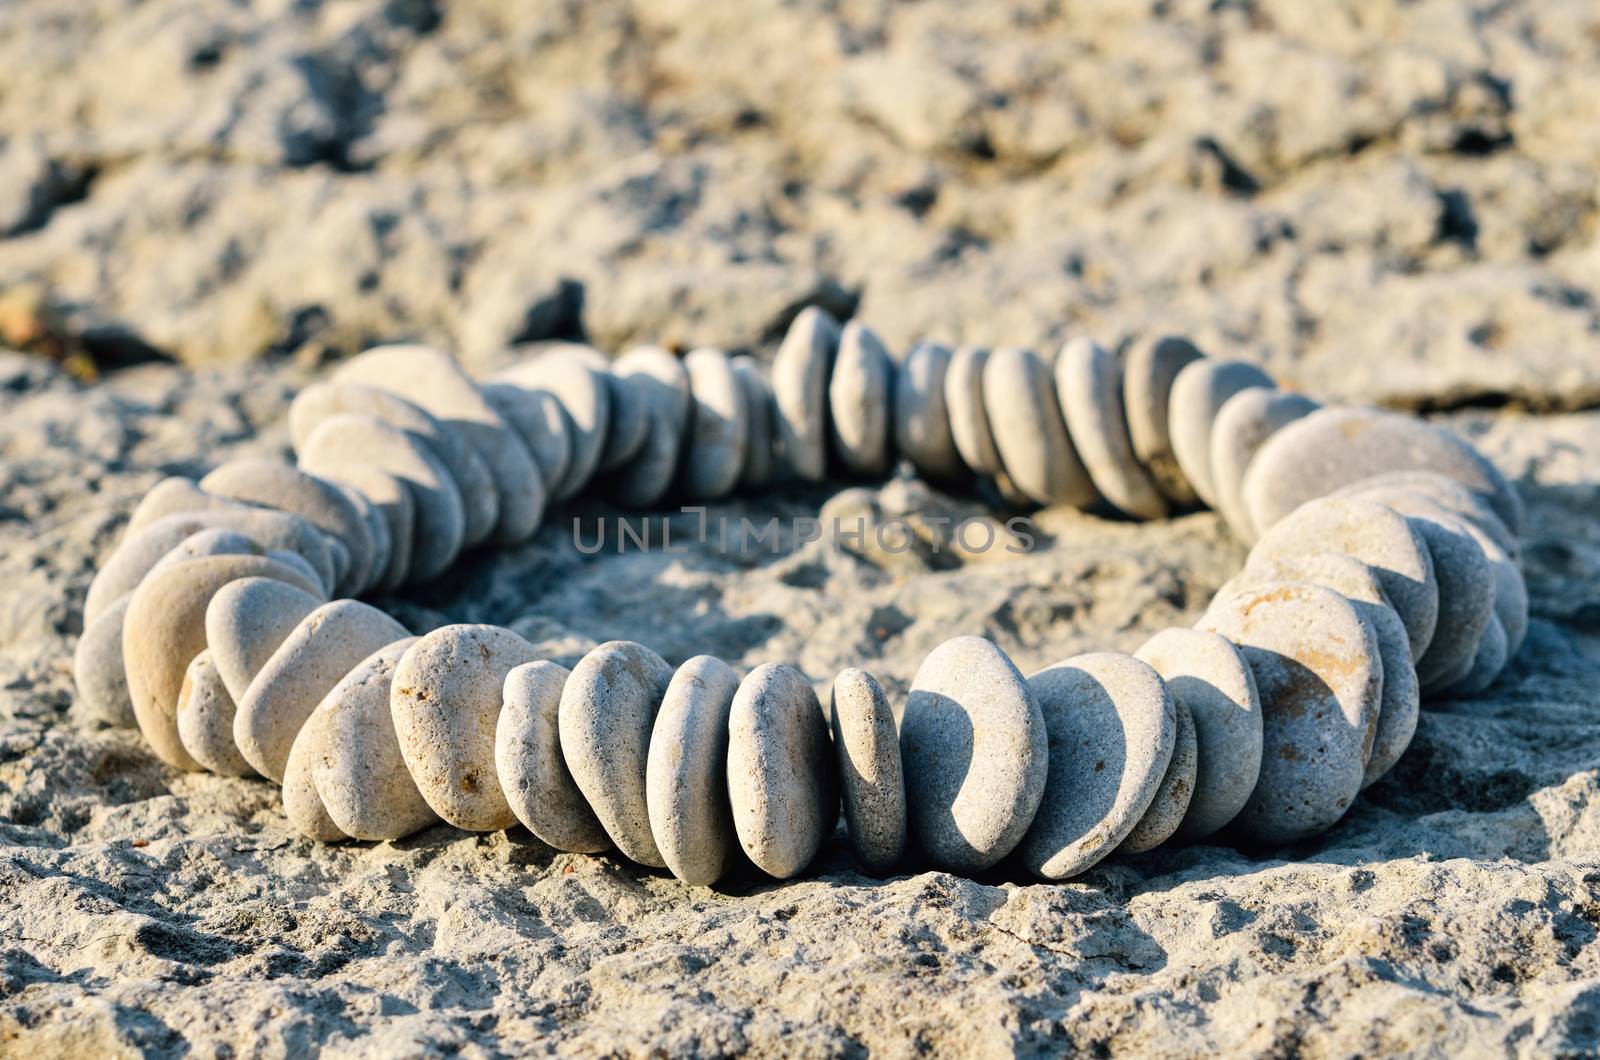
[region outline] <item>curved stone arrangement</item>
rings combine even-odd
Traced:
[[[1219,834],[1242,843],[1292,842],[1330,827],[1407,749],[1423,696],[1483,690],[1516,652],[1527,630],[1527,599],[1519,564],[1520,499],[1498,472],[1465,441],[1417,419],[1367,408],[1323,408],[1244,363],[1213,360],[1180,338],[1138,345],[1124,361],[1081,339],[1050,361],[1026,349],[956,350],[925,342],[895,361],[869,328],[809,308],[797,317],[765,376],[749,358],[642,348],[610,361],[585,346],[554,347],[481,381],[432,348],[386,345],[360,355],[296,397],[289,418],[297,463],[234,460],[197,481],[166,479],[133,512],[126,536],[89,588],[75,667],[82,710],[100,721],[138,725],[155,753],[173,767],[276,780],[292,824],[316,840],[394,840],[440,821],[474,832],[522,826],[560,851],[619,853],[695,884],[713,884],[744,859],[776,878],[801,874],[844,816],[855,855],[873,873],[913,862],[973,874],[1011,857],[1046,879],[1070,878],[1111,855]],[[917,672],[899,723],[874,676],[853,668],[834,678],[828,710],[795,667],[768,663],[744,675],[709,655],[674,666],[637,642],[602,643],[568,671],[505,628],[459,624],[417,634],[357,597],[439,577],[464,549],[526,542],[553,505],[589,492],[638,508],[822,479],[830,472],[881,478],[903,460],[946,489],[984,489],[1014,505],[1072,504],[1150,520],[1204,502],[1254,549],[1194,629],[1166,629],[1133,654],[1082,654],[1025,677],[993,642],[962,636],[937,647]]]

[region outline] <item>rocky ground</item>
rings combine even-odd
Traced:
[[[0,6],[0,290],[0,333],[35,352],[0,359],[0,1053],[34,1056],[606,1052],[1353,1054],[1594,1054],[1600,1031],[1600,411],[1600,153],[1600,14],[1588,0],[1093,3],[731,4],[381,0],[87,0]],[[523,831],[475,838],[440,828],[394,845],[318,846],[290,832],[270,785],[167,771],[128,732],[88,730],[74,719],[70,665],[84,589],[138,495],[161,476],[284,447],[287,398],[326,361],[375,340],[422,337],[483,363],[513,341],[583,336],[610,351],[644,339],[766,350],[801,304],[866,316],[898,350],[915,338],[1050,345],[1084,330],[1113,346],[1154,328],[1185,331],[1317,395],[1429,410],[1475,439],[1515,480],[1530,508],[1525,553],[1535,621],[1522,656],[1486,696],[1432,705],[1403,764],[1320,841],[1273,851],[1200,846],[1114,861],[1065,886],[1040,886],[1007,869],[975,882],[933,872],[872,881],[835,848],[808,881],[777,886],[750,876],[700,892],[609,859],[551,854]],[[844,665],[866,665],[898,696],[930,647],[959,632],[993,636],[1025,672],[1089,647],[1131,649],[1160,627],[1192,621],[1244,551],[1210,514],[1144,527],[1055,510],[1037,514],[1031,553],[796,543],[741,557],[710,547],[584,556],[572,543],[575,511],[562,513],[525,549],[467,558],[456,578],[385,602],[413,628],[461,620],[509,623],[562,660],[613,636],[643,640],[674,661],[708,651],[741,666],[790,659],[821,684]],[[900,481],[754,499],[712,511],[726,516],[983,517],[984,508]]]

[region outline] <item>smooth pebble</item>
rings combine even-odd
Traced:
[[[849,474],[878,480],[886,476],[892,467],[894,457],[891,424],[894,365],[878,335],[859,321],[850,321],[842,330],[828,385],[829,423],[832,451]]]
[[[1428,547],[1438,585],[1439,613],[1435,631],[1427,649],[1415,665],[1423,690],[1430,690],[1460,681],[1471,670],[1482,635],[1494,613],[1495,584],[1488,557],[1465,522],[1447,514],[1407,517]]]
[[[766,487],[774,475],[774,423],[775,411],[771,391],[756,362],[748,355],[733,358],[733,365],[741,385],[745,391],[748,422],[748,435],[745,454],[745,461],[740,473],[739,486],[745,490],[756,490]]]
[[[1049,366],[1030,350],[1009,347],[994,350],[989,356],[983,372],[983,393],[990,426],[1009,481],[1026,496],[1042,505],[1065,504],[1084,509],[1092,506],[1099,496],[1067,433]]]
[[[221,680],[209,651],[201,651],[190,663],[186,670],[177,701],[177,726],[179,738],[185,749],[197,762],[212,773],[230,776],[253,776],[256,772],[238,750],[233,737],[233,724],[236,708],[234,701]]]
[[[733,701],[740,684],[740,675],[720,659],[704,655],[687,660],[674,674],[664,694],[651,734],[646,769],[646,799],[652,834],[662,859],[677,878],[692,885],[708,886],[724,876],[736,861],[738,848],[728,784],[729,719]]]
[[[822,481],[826,473],[828,389],[830,375],[841,332],[837,320],[817,306],[808,306],[795,317],[771,363],[770,384],[773,396],[775,472],[780,479],[795,479],[813,483]]]
[[[1169,425],[1169,408],[1172,386],[1179,372],[1188,364],[1205,356],[1188,339],[1174,336],[1160,336],[1139,343],[1130,350],[1124,365],[1123,403],[1134,453],[1170,501],[1181,508],[1195,504],[1198,498],[1179,466],[1173,451]]]
[[[897,365],[892,383],[893,443],[898,455],[910,460],[921,476],[936,483],[958,482],[966,477],[968,470],[956,447],[945,399],[945,381],[952,354],[948,348],[938,343],[922,342],[912,347]]]
[[[1171,759],[1149,808],[1117,849],[1119,853],[1136,854],[1153,850],[1175,835],[1185,816],[1194,791],[1198,754],[1194,724],[1186,706],[1174,696],[1173,700],[1177,715],[1176,739]]]
[[[304,618],[324,602],[323,597],[282,581],[264,577],[239,578],[222,587],[212,597],[205,612],[205,638],[214,664],[225,687],[236,704],[243,698],[252,680],[282,643]]]
[[[1083,337],[1069,341],[1058,354],[1054,371],[1056,395],[1072,443],[1100,495],[1124,513],[1143,520],[1161,519],[1167,512],[1167,503],[1149,473],[1135,457],[1124,413],[1122,369],[1116,360],[1096,343]]]
[[[644,445],[634,459],[620,467],[610,478],[610,489],[620,504],[633,508],[650,508],[664,498],[673,481],[688,424],[691,400],[688,373],[680,359],[655,346],[631,350],[617,361],[615,371],[628,381],[647,404],[650,426]]]
[[[967,346],[959,348],[953,353],[945,374],[944,397],[952,438],[961,459],[974,474],[991,477],[1004,473],[1004,467],[994,439],[985,404],[982,379],[989,354],[986,349]]]
[[[881,685],[867,672],[852,667],[837,674],[831,689],[830,713],[834,748],[837,753],[844,814],[847,822],[851,844],[860,862],[870,872],[885,873],[894,867],[904,854],[907,835],[907,808],[897,729],[892,711]]]
[[[548,391],[524,388],[511,383],[489,382],[480,387],[483,395],[507,423],[523,440],[535,462],[548,504],[564,500],[564,484],[570,477],[574,464],[573,421],[559,400]]]
[[[749,430],[746,391],[739,381],[727,355],[720,350],[703,348],[691,351],[684,359],[690,390],[690,411],[680,464],[680,487],[690,501],[717,500],[731,493],[737,484],[744,465]]]
[[[1184,476],[1203,503],[1214,510],[1218,505],[1211,463],[1211,442],[1214,426],[1222,406],[1237,393],[1252,388],[1272,388],[1273,380],[1256,365],[1238,361],[1223,361],[1205,358],[1186,365],[1173,382],[1168,405],[1169,431],[1173,453]]]
[[[1304,417],[1321,407],[1317,402],[1302,395],[1266,387],[1250,387],[1236,393],[1223,404],[1217,413],[1210,440],[1210,463],[1216,509],[1241,540],[1252,544],[1260,533],[1251,521],[1243,495],[1244,477],[1251,461],[1268,438],[1288,424]]]
[[[562,691],[571,671],[546,659],[518,665],[506,674],[502,691],[503,703],[496,727],[495,760],[499,783],[516,818],[540,840],[557,850],[580,853],[597,853],[610,848],[609,838],[572,778],[562,754],[559,736],[559,710]]]
[[[567,417],[557,430],[570,427],[570,458],[560,481],[546,481],[552,500],[565,500],[577,495],[599,471],[610,428],[612,385],[604,368],[593,360],[557,349],[527,358],[495,374],[490,382],[514,385],[530,393],[554,398]]]
[[[76,691],[74,710],[84,722],[127,728],[136,724],[122,653],[123,624],[133,594],[127,593],[106,607],[86,626],[75,648],[73,666]]]

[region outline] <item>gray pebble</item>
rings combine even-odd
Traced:
[[[1027,683],[1039,705],[1048,735],[1048,779],[1038,814],[1019,849],[1022,862],[1033,872],[1048,879],[1065,879],[1082,873],[1116,850],[1149,810],[1170,764],[1177,743],[1177,709],[1160,676],[1147,664],[1121,653],[1100,652],[1076,656],[1032,675]]]
[[[1351,602],[1371,626],[1378,644],[1383,680],[1379,714],[1365,758],[1363,788],[1385,775],[1407,750],[1417,726],[1420,707],[1420,682],[1411,658],[1408,631],[1381,586],[1375,571],[1357,558],[1339,553],[1319,552],[1270,558],[1254,559],[1235,583],[1236,588],[1279,582],[1303,582],[1334,590]]]
[[[989,640],[965,635],[942,643],[924,660],[913,681],[901,721],[900,746],[911,836],[937,868],[972,874],[995,865],[1023,840],[1044,795],[1049,761],[1044,717],[1030,687],[1005,653]]]
[[[176,709],[184,675],[193,658],[206,649],[205,618],[208,602],[224,585],[240,578],[256,576],[273,578],[312,592],[316,588],[297,572],[263,556],[219,555],[190,560],[162,571],[142,581],[132,595],[123,627],[123,655],[136,721],[146,741],[161,760],[180,769],[195,771],[201,767],[183,747],[177,731]]]
[[[1380,504],[1355,498],[1322,498],[1306,504],[1265,532],[1251,554],[1267,558],[1330,551],[1348,554],[1372,567],[1389,601],[1407,627],[1413,661],[1421,659],[1433,637],[1439,614],[1439,590],[1429,549],[1420,534],[1405,517]]]
[[[1513,534],[1520,532],[1523,511],[1520,497],[1494,466],[1458,435],[1412,416],[1372,409],[1339,407],[1322,409],[1287,426],[1267,441],[1251,464],[1245,480],[1245,499],[1253,525],[1264,531],[1307,500],[1332,493],[1348,485],[1388,471],[1425,470],[1447,475],[1483,496]]]
[[[647,759],[656,715],[674,669],[649,648],[631,641],[609,641],[591,650],[573,669],[563,689],[559,710],[559,726],[561,751],[573,779],[615,845],[625,856],[645,866],[667,867],[653,839],[646,789]]]
[[[1193,721],[1185,705],[1173,696],[1177,717],[1176,739],[1171,759],[1165,774],[1147,811],[1117,849],[1119,853],[1136,854],[1155,849],[1173,836],[1182,823],[1193,795],[1198,760],[1197,741]]]
[[[692,885],[708,886],[724,876],[736,860],[738,845],[728,787],[729,721],[732,704],[740,683],[739,674],[717,658],[701,655],[689,660],[675,672],[666,690],[652,732],[646,765],[646,799],[652,834],[663,860],[677,878]]]
[[[982,379],[989,355],[987,350],[974,347],[960,347],[953,353],[945,374],[944,398],[952,436],[958,455],[974,474],[993,477],[1004,473],[1004,467],[994,439],[985,405]]]
[[[496,727],[495,760],[499,783],[514,814],[538,839],[557,850],[595,854],[610,848],[609,838],[572,778],[562,754],[559,735],[559,710],[562,692],[571,671],[553,662],[541,660],[520,665],[507,672],[502,689],[503,703]]]
[[[747,356],[733,358],[734,369],[746,396],[748,431],[744,465],[741,470],[739,486],[749,490],[761,489],[769,483],[774,473],[774,425],[775,411],[771,392],[755,361]]]
[[[465,547],[477,546],[489,538],[499,520],[499,497],[491,471],[460,431],[445,424],[423,408],[388,390],[359,383],[339,383],[322,381],[299,392],[289,408],[290,435],[297,454],[301,454],[308,439],[324,419],[342,413],[369,416],[403,432],[432,453],[443,464],[462,498]]]
[[[1418,515],[1418,506],[1430,506],[1431,510],[1442,509],[1479,528],[1513,559],[1520,557],[1520,544],[1484,497],[1449,476],[1427,471],[1399,471],[1385,473],[1355,482],[1336,491],[1329,496],[1360,496],[1386,504],[1407,516]]]
[[[547,482],[553,500],[565,500],[577,495],[599,470],[610,430],[612,385],[602,362],[556,350],[528,358],[496,374],[490,382],[509,384],[535,394],[546,394],[557,400],[568,416],[562,427],[570,427],[570,461],[560,482]]]
[[[73,707],[84,722],[118,727],[130,727],[136,723],[122,655],[123,624],[132,595],[128,593],[106,607],[86,626],[75,648],[73,669],[77,694]]]
[[[563,500],[563,484],[572,476],[575,430],[572,420],[559,399],[546,390],[525,388],[509,383],[487,382],[480,387],[485,398],[523,440],[534,460],[549,504]]]
[[[410,835],[439,821],[407,771],[393,721],[391,707],[392,680],[400,660],[417,639],[408,637],[384,646],[355,665],[323,698],[305,726],[317,735],[307,767],[326,814],[341,833],[360,840],[391,841]],[[296,741],[295,752],[300,751],[299,741],[307,738],[305,728]]]
[[[426,581],[443,573],[457,558],[465,544],[465,528],[461,494],[450,474],[433,451],[410,435],[370,416],[339,413],[322,420],[302,447],[299,456],[301,468],[334,479],[359,466],[377,467],[403,481],[412,493],[415,521],[408,581]]]
[[[1332,826],[1343,816],[1362,787],[1365,754],[1380,707],[1382,677],[1381,660],[1373,631],[1349,600],[1331,590],[1301,583],[1278,583],[1241,591],[1212,608],[1202,626],[1235,642],[1253,670],[1263,709],[1264,749],[1261,772],[1252,795],[1234,823],[1236,833],[1250,843],[1279,843],[1311,837]]]
[[[1134,454],[1150,473],[1160,489],[1175,505],[1187,507],[1199,499],[1179,466],[1173,451],[1169,425],[1169,405],[1172,386],[1178,374],[1186,365],[1203,357],[1202,352],[1186,339],[1174,336],[1162,336],[1136,344],[1130,351],[1124,366],[1124,406]]]
[[[237,703],[233,737],[243,757],[262,775],[282,783],[289,753],[302,725],[328,692],[356,665],[379,649],[409,635],[407,630],[383,611],[355,600],[335,600],[312,611],[292,630],[253,677]]]
[[[779,478],[820,483],[826,474],[828,387],[834,356],[840,340],[840,325],[825,310],[809,305],[796,316],[772,361],[770,383],[773,396],[775,472]]]
[[[958,482],[967,476],[967,468],[957,450],[945,401],[945,379],[952,356],[950,349],[936,343],[923,342],[914,346],[898,364],[891,387],[892,395],[894,447],[899,455],[909,460],[923,478],[936,482]]]
[[[1210,461],[1216,508],[1239,538],[1247,543],[1253,543],[1260,535],[1250,519],[1243,495],[1244,477],[1251,461],[1268,438],[1288,424],[1317,410],[1321,405],[1302,395],[1264,387],[1249,387],[1231,396],[1218,411],[1210,440]]]
[[[188,753],[201,765],[212,773],[229,776],[254,776],[255,771],[240,753],[234,741],[232,729],[236,708],[216,669],[209,651],[202,651],[190,663],[186,670],[177,703],[177,727],[180,740]]]
[[[894,368],[886,349],[876,333],[858,321],[850,321],[843,329],[828,386],[829,420],[833,451],[849,474],[874,479],[883,478],[891,471],[893,463],[891,416],[894,407],[891,398]]]
[[[243,698],[251,682],[281,644],[303,619],[324,602],[323,598],[281,581],[263,577],[237,579],[219,589],[210,600],[205,613],[205,639],[222,682],[235,704]]]
[[[421,345],[390,345],[371,348],[343,363],[332,376],[334,382],[363,383],[389,390],[431,412],[446,425],[459,431],[490,471],[499,500],[499,515],[492,538],[504,544],[526,541],[539,527],[543,514],[543,492],[529,488],[537,473],[533,460],[520,438],[508,427],[452,358],[437,350]]]
[[[738,379],[726,354],[717,349],[703,348],[688,353],[683,363],[687,372],[691,399],[690,412],[679,468],[682,491],[690,501],[716,500],[729,495],[737,484],[744,465],[749,429],[746,391]]]
[[[416,640],[396,664],[391,684],[390,707],[401,756],[423,799],[446,822],[467,831],[499,831],[517,823],[499,779],[496,766],[497,728],[506,676],[517,667],[536,660],[534,647],[511,630],[489,625],[458,624],[441,627]]]
[[[221,464],[199,481],[200,488],[214,495],[281,510],[300,516],[343,544],[349,559],[349,566],[330,589],[341,594],[357,594],[371,585],[374,544],[363,516],[337,486],[282,461],[259,459],[240,459]]]
[[[1099,499],[1091,480],[1071,442],[1062,417],[1050,368],[1032,351],[1015,348],[999,348],[989,355],[983,374],[984,401],[993,435],[1010,483],[1040,505],[1063,504],[1086,509]]]
[[[1263,730],[1261,705],[1252,670],[1232,642],[1214,633],[1177,628],[1160,632],[1144,644],[1135,655],[1160,673],[1175,701],[1180,702],[1191,717],[1195,731],[1197,761],[1193,794],[1177,834],[1187,840],[1208,838],[1228,824],[1244,806],[1256,784],[1262,761]]]
[[[1415,665],[1423,690],[1430,690],[1460,681],[1471,670],[1483,632],[1494,613],[1495,585],[1488,558],[1463,521],[1444,513],[1408,518],[1428,546],[1439,591],[1439,618],[1429,647]]]
[[[1134,455],[1124,413],[1122,368],[1114,358],[1091,340],[1080,338],[1068,342],[1058,354],[1054,372],[1057,398],[1072,442],[1098,492],[1115,507],[1134,518],[1152,520],[1165,516],[1168,506],[1153,480]]]
[[[611,396],[611,410],[610,425],[600,463],[600,471],[612,471],[625,464],[640,452],[644,445],[649,431],[649,408],[645,396],[628,380],[614,373],[609,365],[605,377]]]
[[[740,684],[729,707],[727,770],[727,784],[735,832],[747,857],[764,872],[779,879],[789,878],[804,870],[833,831],[839,815],[838,765],[827,733],[827,724],[812,684],[796,669],[783,663],[758,666]]]
[[[878,682],[863,670],[852,668],[839,673],[832,684],[830,710],[834,747],[837,753],[844,812],[853,849],[864,868],[873,873],[884,873],[895,867],[905,852],[907,825],[907,808],[897,729],[890,705]]]
[[[635,508],[651,508],[664,497],[673,482],[689,419],[691,398],[687,370],[678,358],[661,348],[645,347],[628,352],[616,362],[616,372],[630,383],[648,404],[650,427],[644,446],[634,459],[620,468],[610,479],[610,489],[620,504]]]
[[[1211,465],[1211,442],[1214,424],[1223,405],[1237,393],[1255,387],[1271,388],[1275,383],[1256,365],[1237,361],[1220,361],[1206,358],[1186,365],[1174,380],[1169,400],[1169,431],[1173,453],[1184,475],[1202,501],[1214,510],[1217,506],[1215,485]]]
[[[1466,675],[1443,690],[1447,694],[1454,696],[1467,696],[1476,695],[1488,689],[1509,660],[1508,640],[1498,616],[1492,614],[1474,656],[1473,664]]]

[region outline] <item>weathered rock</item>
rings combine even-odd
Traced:
[[[741,680],[737,672],[713,656],[697,656],[682,664],[667,686],[653,727],[646,764],[646,799],[652,835],[663,860],[676,877],[691,885],[708,886],[724,876],[737,857],[738,844],[729,792],[729,716]]]
[[[810,305],[797,314],[771,364],[770,383],[773,396],[775,472],[779,478],[793,478],[808,482],[820,482],[826,474],[828,394],[829,379],[841,332],[838,323],[826,310]]]
[[[1158,519],[1164,516],[1168,506],[1152,478],[1134,456],[1124,412],[1122,369],[1114,358],[1091,340],[1080,338],[1068,342],[1058,354],[1054,371],[1056,395],[1072,443],[1100,495],[1120,510],[1139,519]]]
[[[895,407],[892,390],[895,368],[884,345],[874,331],[858,321],[851,321],[843,327],[828,383],[829,429],[832,451],[848,473],[870,479],[882,479],[892,468],[894,457],[892,420]]]
[[[390,708],[402,758],[424,801],[445,822],[469,831],[499,831],[517,822],[496,772],[496,738],[505,680],[510,670],[536,660],[533,646],[510,630],[490,625],[460,624],[441,627],[417,639],[400,658],[391,680]]]
[[[1099,497],[1067,433],[1057,400],[1050,369],[1033,351],[1007,347],[992,351],[983,370],[984,401],[994,439],[1010,482],[1040,505],[1063,504],[1088,509]]]
[[[253,776],[256,772],[240,753],[233,739],[233,722],[236,710],[234,701],[221,680],[209,651],[202,651],[188,664],[178,698],[176,717],[179,738],[186,751],[204,768],[219,775],[238,776]]]
[[[543,842],[559,850],[595,854],[610,848],[609,838],[573,780],[562,754],[559,736],[559,710],[562,692],[570,670],[550,661],[540,660],[516,666],[506,674],[502,692],[503,704],[496,724],[495,761],[499,784],[518,820]]]
[[[1274,386],[1273,380],[1254,364],[1205,358],[1186,365],[1177,375],[1170,392],[1168,411],[1170,439],[1174,455],[1185,477],[1201,500],[1214,510],[1217,506],[1217,497],[1211,463],[1211,442],[1214,426],[1221,408],[1233,395],[1250,388]]]
[[[1080,874],[1114,852],[1149,810],[1170,764],[1177,739],[1178,711],[1160,676],[1150,666],[1130,656],[1103,652],[1076,656],[1032,675],[1027,684],[1039,705],[1049,737],[1049,771],[1042,804],[1019,850],[1021,860],[1032,872],[1049,879],[1065,879]]]
[[[827,723],[811,683],[797,670],[781,663],[758,666],[739,685],[728,712],[727,786],[735,833],[748,859],[772,877],[789,878],[804,870],[833,831],[839,815],[838,765],[827,732]]]
[[[1198,758],[1197,743],[1193,721],[1183,702],[1173,697],[1178,719],[1175,743],[1171,760],[1148,810],[1116,850],[1120,853],[1135,854],[1155,849],[1173,836],[1183,821],[1193,794]]]
[[[833,683],[829,711],[838,766],[843,806],[852,848],[868,872],[884,873],[893,868],[904,854],[907,831],[907,807],[897,728],[887,699],[879,683],[865,671],[853,668],[838,673]]]

